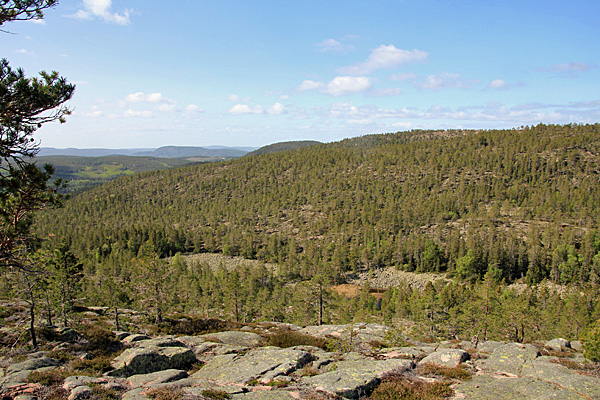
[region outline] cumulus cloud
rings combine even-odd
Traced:
[[[436,90],[448,89],[453,88],[464,89],[468,89],[472,88],[473,84],[480,83],[476,80],[468,80],[464,78],[459,74],[455,73],[448,73],[446,72],[441,74],[435,75],[429,75],[421,82],[416,84],[416,86],[423,89]]]
[[[257,106],[251,107],[245,104],[237,104],[230,108],[229,113],[234,115],[255,114],[262,114],[264,111],[262,107],[261,106]]]
[[[286,113],[287,111],[284,105],[278,102],[276,102],[271,106],[265,109],[260,105],[252,106],[252,107],[246,104],[237,104],[229,109],[229,113],[233,115],[261,114],[276,115],[280,115]]]
[[[23,48],[21,49],[16,50],[17,53],[27,55],[34,55],[35,53],[26,49]]]
[[[500,79],[495,79],[488,84],[488,88],[493,89],[500,90],[509,88],[508,87],[508,86],[504,80]]]
[[[322,52],[337,53],[347,53],[354,50],[354,46],[350,45],[344,44],[334,39],[330,38],[314,45],[318,51]]]
[[[286,112],[285,107],[282,103],[277,102],[267,109],[267,113],[271,115],[280,115]]]
[[[339,73],[351,75],[367,75],[377,70],[384,69],[392,69],[404,64],[414,62],[423,62],[427,60],[429,54],[424,51],[416,49],[410,51],[396,48],[394,45],[382,45],[373,50],[365,62],[355,64],[338,69]]]
[[[123,114],[127,117],[136,117],[149,118],[153,115],[151,111],[146,111],[148,110],[141,111],[130,109],[129,109]]]
[[[125,96],[125,101],[130,102],[136,103],[140,102],[151,103],[156,103],[160,102],[163,97],[162,93],[154,93],[146,94],[142,92],[137,92],[135,93],[129,94]]]
[[[333,79],[327,84],[319,82],[308,80],[303,81],[297,90],[303,91],[316,90],[322,93],[334,96],[339,96],[364,92],[372,88],[371,78],[359,76],[338,76]]]
[[[120,25],[130,25],[130,19],[131,9],[126,9],[121,12],[112,12],[112,0],[83,0],[81,7],[72,17],[79,19],[83,19],[88,20],[98,18],[107,23],[112,23]]]
[[[190,114],[199,113],[203,112],[203,110],[198,106],[194,104],[189,104],[189,105],[185,107],[185,112]]]

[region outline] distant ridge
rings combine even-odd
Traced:
[[[95,157],[114,155],[131,155],[138,152],[147,151],[151,151],[154,149],[148,148],[120,149],[93,148],[91,149],[67,148],[62,149],[50,147],[42,147],[37,156],[72,156]]]
[[[152,151],[142,151],[132,154],[135,156],[146,156],[166,158],[176,158],[199,157],[209,157],[236,158],[245,155],[248,151],[236,148],[227,147],[210,149],[201,147],[185,146],[164,146]]]
[[[213,158],[238,158],[257,148],[216,146],[204,147],[182,146],[165,146],[157,149],[153,148],[115,149],[99,148],[88,149],[70,148],[66,148],[62,149],[49,147],[42,147],[37,156],[69,156],[92,157],[98,157],[114,155],[139,156],[146,156],[164,158],[210,157]]]
[[[286,142],[280,142],[264,146],[258,149],[247,154],[249,156],[254,156],[278,152],[283,151],[296,149],[304,147],[317,145],[322,144],[322,142],[316,141],[288,141]]]

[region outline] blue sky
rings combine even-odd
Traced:
[[[43,21],[13,22],[3,26],[12,34],[1,34],[0,55],[32,77],[42,70],[56,70],[77,86],[66,124],[47,124],[36,133],[44,147],[115,148],[159,147],[165,145],[210,146],[259,146],[286,140],[316,140],[328,142],[361,135],[419,129],[480,128],[508,128],[541,123],[591,123],[600,121],[600,3],[596,0],[502,0],[424,0],[322,1],[179,0],[170,2],[147,0],[62,0],[56,8],[48,10]]]

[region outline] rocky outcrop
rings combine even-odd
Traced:
[[[375,324],[333,325],[292,329],[305,333],[328,338],[336,352],[306,345],[287,348],[261,347],[262,338],[281,330],[281,326],[266,324],[252,325],[252,330],[222,332],[198,336],[164,336],[152,338],[135,335],[119,335],[130,346],[111,362],[114,369],[101,377],[69,376],[61,386],[70,400],[89,398],[96,387],[117,390],[124,400],[148,400],[147,391],[153,389],[180,390],[184,398],[206,398],[205,391],[225,392],[233,399],[261,400],[322,398],[351,399],[366,398],[387,374],[400,374],[416,380],[429,381],[442,379],[425,371],[444,371],[461,365],[460,371],[471,374],[471,379],[462,381],[453,378],[454,399],[587,399],[600,399],[600,378],[580,374],[569,368],[586,364],[582,354],[571,348],[561,339],[531,344],[496,342],[481,342],[474,350],[470,342],[412,343],[412,346],[375,349],[368,344],[380,344],[389,328]],[[27,360],[9,365],[0,381],[0,394],[8,398],[31,399],[43,389],[38,383],[27,383],[27,377],[34,371],[49,371],[61,367],[60,362],[40,352],[31,354]]]
[[[127,349],[111,363],[114,369],[107,374],[107,376],[122,377],[128,377],[133,375],[150,373],[167,369],[180,369],[187,368],[197,361],[196,357],[190,349],[183,347],[141,347]]]

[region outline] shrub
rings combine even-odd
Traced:
[[[228,393],[224,391],[212,389],[208,389],[201,392],[204,397],[214,400],[219,400],[230,399],[231,397],[232,396]]]
[[[218,332],[236,329],[240,327],[241,325],[235,322],[222,320],[214,318],[202,318],[190,317],[179,315],[164,318],[164,321],[157,326],[157,333],[160,333],[174,335],[194,335]]]
[[[160,388],[147,390],[145,394],[149,397],[155,400],[180,400],[182,397],[182,388],[166,387]]]
[[[464,365],[461,364],[455,367],[447,367],[431,363],[425,363],[419,365],[416,372],[423,375],[428,376],[443,377],[441,378],[450,379],[467,380],[471,378],[471,375]]]
[[[79,373],[83,372],[92,375],[98,376],[112,369],[111,362],[112,356],[100,356],[90,360],[79,359],[73,360],[70,364],[71,368]]]
[[[35,370],[30,373],[27,379],[28,383],[37,383],[44,386],[55,386],[62,385],[66,376],[67,376],[65,371],[57,369],[54,369],[46,371],[39,371]]]
[[[117,340],[116,336],[113,332],[96,325],[84,325],[81,330],[81,334],[89,341],[88,349],[94,351],[99,351],[103,353],[112,353],[118,351],[122,346],[121,342]]]
[[[120,392],[115,389],[104,388],[99,385],[91,385],[92,392],[92,396],[88,400],[120,400],[122,396]]]
[[[449,387],[450,383],[435,382],[431,383],[418,380],[412,380],[402,376],[392,376],[383,377],[381,384],[373,391],[370,398],[373,400],[439,400],[448,398],[453,395],[453,390]]]

